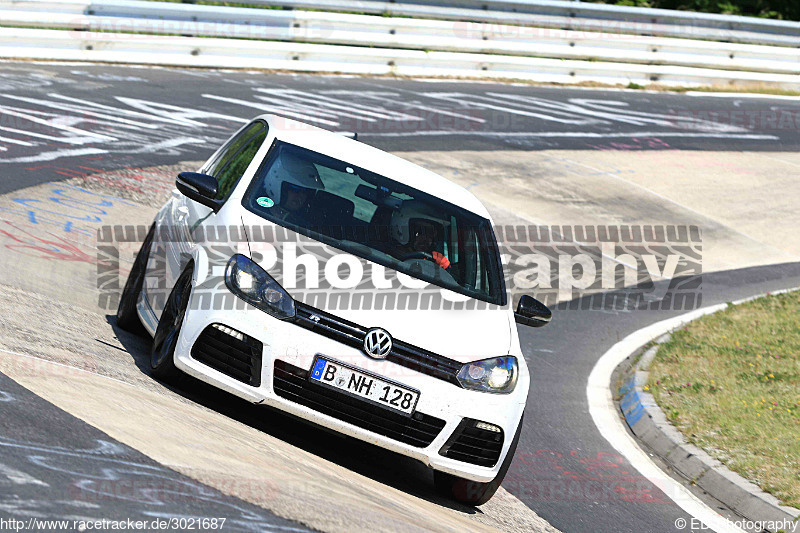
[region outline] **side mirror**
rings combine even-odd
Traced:
[[[176,187],[182,194],[195,201],[210,208],[216,212],[221,208],[221,202],[215,199],[218,191],[218,183],[215,177],[204,174],[191,172],[184,172],[179,174],[176,180]]]
[[[546,325],[551,321],[552,313],[548,307],[539,301],[528,295],[523,295],[520,299],[516,310],[514,314],[516,323],[534,327],[541,327]]]

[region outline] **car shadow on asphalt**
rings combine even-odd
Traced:
[[[183,374],[173,382],[161,384],[173,393],[317,456],[369,478],[434,504],[465,514],[483,514],[479,508],[461,504],[438,494],[434,489],[432,470],[420,462],[407,457],[341,434],[267,406],[253,404],[207,384],[191,376]],[[140,336],[119,329],[114,315],[106,315],[106,320],[138,369],[150,379],[156,380],[150,376],[150,339],[142,328]]]

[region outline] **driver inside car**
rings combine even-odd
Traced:
[[[421,259],[432,261],[445,270],[450,267],[450,260],[436,248],[443,242],[444,227],[440,222],[418,216],[420,209],[410,209],[405,203],[402,210],[392,216],[391,234],[395,242],[394,255],[400,259],[410,256],[416,256]]]

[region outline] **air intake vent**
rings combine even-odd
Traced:
[[[308,380],[308,371],[276,359],[273,385],[275,393],[279,396],[356,426],[416,447],[426,447],[435,439],[445,425],[445,421],[419,412],[410,417],[404,415],[314,383]]]
[[[213,324],[205,328],[193,345],[191,353],[193,358],[234,379],[252,386],[257,387],[261,385],[261,359],[263,346],[261,342],[229,327],[219,324]]]
[[[502,449],[504,436],[501,428],[490,424],[472,419],[464,418],[447,442],[440,450],[440,455],[457,460],[481,466],[492,467],[498,462]]]

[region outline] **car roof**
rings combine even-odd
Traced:
[[[490,216],[484,205],[470,192],[442,176],[399,157],[350,138],[342,134],[333,132],[305,123],[272,114],[266,114],[257,118],[267,121],[276,138],[282,141],[309,149],[371,171],[395,181],[432,195],[488,219]]]

